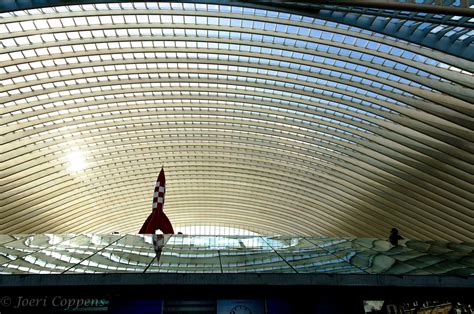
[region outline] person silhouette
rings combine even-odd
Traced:
[[[398,244],[398,240],[404,239],[398,233],[398,229],[394,228],[392,228],[391,233],[389,237],[389,241],[392,245],[397,246]]]

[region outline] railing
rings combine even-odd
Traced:
[[[137,235],[104,234],[38,234],[34,235],[0,235],[0,274],[61,274],[84,273],[294,273],[428,275],[474,276],[474,243],[454,243],[435,241],[401,240],[396,247],[384,239],[366,238],[340,238],[320,237],[256,236]]]

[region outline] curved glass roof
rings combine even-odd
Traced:
[[[472,184],[473,165],[474,63],[459,50],[439,49],[401,39],[398,33],[375,32],[372,28],[333,21],[331,16],[285,12],[275,4],[275,10],[201,3],[130,2],[59,6],[9,11],[0,14],[0,52],[1,190],[0,233],[64,232],[137,232],[150,210],[150,189],[162,165],[166,169],[168,190],[165,209],[173,224],[181,229],[200,225],[237,228],[255,233],[384,237],[393,226],[399,228],[407,237],[444,239],[451,241],[473,240],[474,232]],[[456,23],[468,27],[472,21],[465,18],[453,19],[446,15],[446,28],[440,21],[438,31],[447,36]],[[456,41],[472,41],[472,32],[457,33]],[[415,12],[408,21],[418,20]]]

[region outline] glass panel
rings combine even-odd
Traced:
[[[225,245],[224,237],[194,236],[174,235],[167,239],[165,235],[162,245],[162,249],[160,253],[159,246],[156,253],[156,257],[146,272],[162,272],[185,273],[221,273],[221,267],[219,253],[215,248]]]
[[[407,265],[402,262],[398,261],[392,257],[385,255],[375,251],[362,249],[362,250],[355,249],[354,254],[350,257],[349,262],[359,268],[371,274],[380,274],[384,273],[391,274],[405,274],[415,270],[415,267]]]
[[[454,243],[435,241],[403,240],[395,247],[385,240],[370,238],[341,238],[274,236],[191,236],[187,235],[157,236],[160,241],[153,240],[149,235],[90,235],[1,235],[0,240],[9,242],[0,245],[0,257],[2,261],[0,274],[20,274],[29,273],[44,274],[77,273],[142,272],[201,273],[235,273],[239,272],[278,273],[296,273],[385,274],[436,275],[449,275],[470,276],[474,274],[473,243]]]
[[[0,262],[2,266],[0,269],[0,273],[36,273],[45,271],[48,272],[48,269],[54,268],[50,262],[55,259],[50,257],[48,255],[42,252],[47,251],[51,248],[54,248],[63,243],[70,241],[69,239],[74,238],[76,235],[65,235],[39,234],[35,235],[27,236],[18,240],[6,243],[0,246]]]
[[[277,253],[282,257],[299,273],[363,273],[361,270],[355,267],[341,258],[329,253],[324,249],[303,238],[288,238],[290,246],[275,248]],[[285,238],[279,237],[278,240],[282,241]]]
[[[29,235],[24,235],[18,234],[16,235],[0,234],[0,245],[3,244],[17,240],[28,236]]]
[[[310,241],[325,249],[332,254],[351,264],[353,266],[367,273],[376,274],[384,273],[391,274],[398,274],[410,272],[415,270],[415,267],[411,267],[392,257],[381,253],[380,251],[369,249],[369,247],[384,248],[385,245],[371,239],[365,239],[349,238],[347,239],[310,239]]]
[[[430,266],[422,269],[433,274],[439,275],[442,274],[458,276],[469,276],[474,275],[474,266],[468,267],[464,264],[451,261],[444,261],[435,263]]]
[[[247,273],[252,272],[265,273],[269,272],[274,273],[293,273],[295,272],[275,251],[268,247],[267,249],[262,249],[254,250],[242,248],[243,249],[223,250],[219,250],[222,264],[222,269],[224,273],[238,273],[245,272]]]
[[[197,249],[181,247],[166,246],[162,251],[159,261],[155,258],[150,266],[145,272],[162,272],[185,273],[221,273],[221,268],[218,250],[206,249]]]
[[[200,236],[178,235],[173,235],[167,242],[166,247],[171,246],[174,248],[183,248],[206,249],[216,250],[221,249],[247,248],[253,248],[268,247],[268,244],[259,237],[253,236]]]
[[[148,266],[156,255],[153,245],[152,239],[150,235],[127,235],[122,238],[115,236],[109,240],[107,239],[97,246],[98,251],[66,272],[70,273],[87,272],[99,273],[104,272],[143,272]],[[119,240],[108,245],[114,238]]]
[[[58,243],[72,237],[71,235],[63,235],[41,234],[33,235],[10,242],[2,244],[0,247],[1,254],[0,257],[0,263],[4,263],[10,260],[14,260],[19,257],[26,255]]]
[[[288,272],[295,272],[273,249],[268,243],[265,237],[230,237],[226,240],[232,241],[233,245],[219,250],[220,254],[223,272],[229,273],[246,272],[271,272],[275,273]]]
[[[121,235],[105,235],[91,234],[89,235],[82,235],[70,241],[67,241],[53,248],[63,254],[64,254],[69,261],[74,264],[67,271],[68,273],[77,272],[91,272],[89,273],[97,272],[97,268],[100,268],[101,265],[93,261],[89,260],[90,257],[95,255],[99,251],[108,246],[122,237]]]

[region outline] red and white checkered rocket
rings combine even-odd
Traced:
[[[163,168],[162,168],[158,176],[155,187],[153,197],[152,213],[147,218],[139,232],[141,234],[154,234],[157,229],[161,230],[165,234],[174,234],[174,231],[170,221],[166,215],[163,211],[165,191],[165,174]]]

